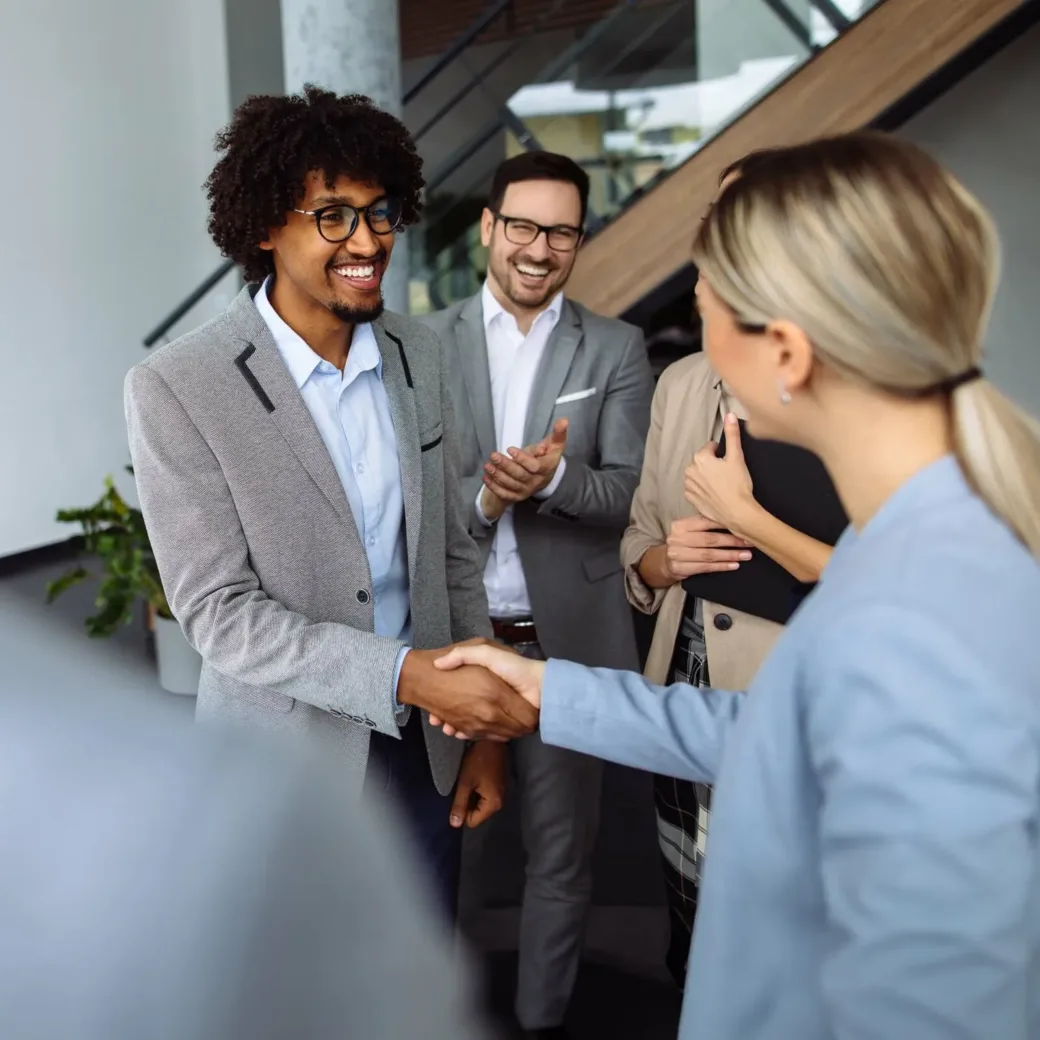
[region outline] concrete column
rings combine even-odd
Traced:
[[[358,93],[370,96],[378,106],[401,117],[401,65],[397,0],[281,0],[282,34],[286,93],[298,93],[306,82],[340,93]],[[388,309],[404,313],[408,311],[408,280],[407,235],[398,235],[391,263],[384,280],[384,298]]]

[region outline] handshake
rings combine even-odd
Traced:
[[[431,724],[442,727],[447,735],[463,739],[510,740],[533,732],[538,724],[545,662],[527,659],[509,649],[479,637],[441,650],[411,650],[405,657],[398,683],[398,701],[429,711]]]

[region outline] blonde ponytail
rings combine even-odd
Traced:
[[[1004,520],[1035,556],[1040,557],[1040,423],[1017,406],[987,380],[977,380],[956,390],[952,396],[952,405],[956,455],[967,478],[976,491],[997,515]]]

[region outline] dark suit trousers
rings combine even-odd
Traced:
[[[543,743],[538,732],[511,742],[512,762],[518,781],[516,793],[519,799],[523,845],[526,856],[526,878],[521,911],[516,1015],[524,1029],[533,1030],[561,1026],[576,980],[592,893],[592,856],[599,823],[603,762],[589,756]],[[544,661],[544,655],[538,643],[515,646],[523,656]]]
[[[459,878],[461,863],[461,831],[451,827],[449,821],[451,798],[440,795],[434,786],[423,731],[425,723],[419,710],[413,708],[409,722],[402,730],[400,740],[378,732],[372,734],[364,791],[380,791],[398,806],[413,847],[420,872],[429,879],[435,896],[451,923],[457,918]]]

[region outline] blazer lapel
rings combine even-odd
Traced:
[[[523,448],[530,445],[549,434],[552,413],[583,336],[581,324],[577,310],[565,298],[560,318],[547,343],[534,379],[525,429]]]
[[[414,386],[403,343],[400,338],[387,330],[383,318],[372,323],[382,360],[382,377],[388,400],[397,443],[405,516],[405,530],[410,581],[415,582],[422,514],[422,486],[420,432]]]
[[[685,499],[684,486],[685,471],[697,451],[714,438],[717,427],[721,425],[721,416],[725,397],[723,384],[719,376],[711,369],[706,367],[703,374],[687,387],[682,404],[682,417],[693,419],[684,433],[682,423],[676,424],[672,434],[682,439],[671,444],[673,451],[667,454],[677,463],[674,481],[670,489],[673,516],[684,517],[695,515],[696,511]],[[692,434],[692,442],[687,440]]]
[[[479,293],[465,303],[456,320],[459,357],[464,381],[475,426],[478,444],[482,458],[486,459],[498,448],[495,427],[486,340],[481,297]]]
[[[251,298],[243,299],[250,291],[248,286],[233,305],[231,316],[238,326],[239,342],[235,351],[234,363],[242,377],[244,389],[255,394],[307,472],[360,544],[356,523],[335,467],[299,390],[285,365],[266,324],[256,310]]]

